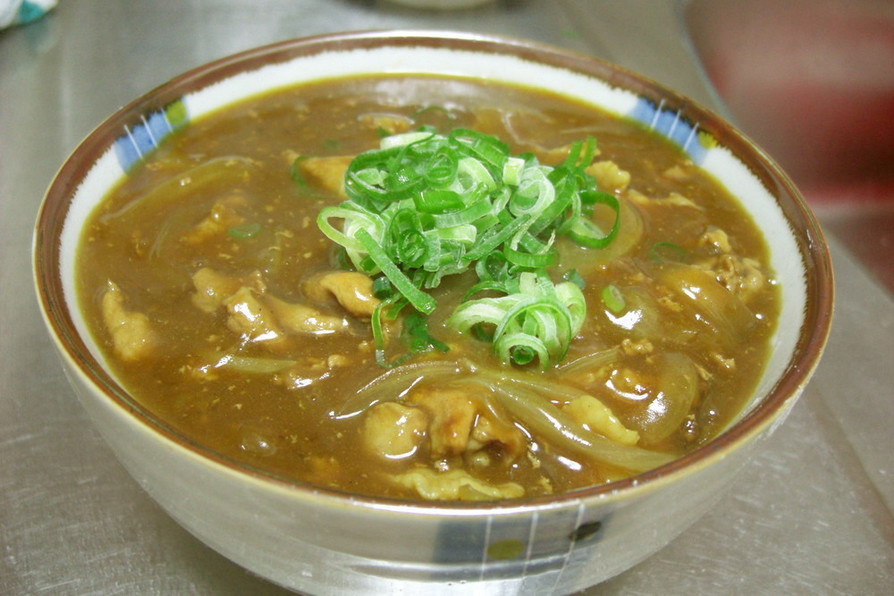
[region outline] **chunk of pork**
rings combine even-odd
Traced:
[[[381,113],[383,114],[365,114],[358,119],[363,125],[369,129],[379,131],[383,131],[390,135],[405,132],[409,130],[413,123],[412,119],[401,115]]]
[[[232,331],[246,337],[248,341],[268,343],[272,347],[277,347],[285,341],[287,332],[311,335],[323,335],[349,329],[349,323],[346,319],[324,314],[314,308],[298,303],[290,303],[270,295],[259,296],[250,288],[243,286],[224,302],[229,316],[227,324]]]
[[[585,171],[594,177],[596,181],[598,189],[606,192],[615,193],[626,190],[631,180],[631,176],[629,172],[621,169],[615,162],[606,160],[595,162],[587,167]]]
[[[517,483],[509,482],[498,485],[493,485],[475,478],[464,470],[456,469],[443,472],[436,471],[430,468],[417,468],[408,472],[393,476],[393,480],[402,486],[414,490],[422,497],[429,500],[473,501],[518,498],[524,495],[524,488]]]
[[[188,245],[197,245],[203,243],[212,238],[226,233],[231,227],[244,223],[245,219],[238,211],[237,207],[244,206],[247,202],[245,196],[238,194],[233,194],[218,200],[214,203],[207,216],[192,228],[180,239]]]
[[[252,342],[261,342],[274,346],[282,344],[285,338],[282,329],[279,325],[273,312],[249,287],[242,286],[233,295],[224,300],[224,305],[229,315],[227,325],[230,330]]]
[[[765,287],[767,280],[759,264],[756,260],[731,254],[719,256],[711,268],[719,282],[744,301],[748,301]]]
[[[627,429],[606,405],[594,397],[588,395],[584,395],[573,400],[562,409],[571,415],[574,419],[588,430],[602,435],[609,439],[625,445],[636,445],[639,440],[639,433],[633,430]]]
[[[330,315],[326,315],[317,309],[303,304],[284,301],[268,294],[265,298],[267,303],[282,326],[292,332],[297,334],[324,335],[349,330],[350,324],[346,318]]]
[[[233,332],[246,337],[249,341],[268,342],[271,347],[281,345],[288,333],[319,335],[349,330],[349,321],[343,317],[328,315],[313,307],[299,303],[292,303],[268,294],[261,274],[257,272],[242,278],[223,275],[210,268],[201,268],[193,276],[193,284],[196,290],[192,297],[192,302],[203,311],[210,314],[224,306],[229,314],[227,325]]]
[[[126,306],[127,299],[124,293],[116,283],[109,281],[101,302],[101,309],[105,325],[111,336],[115,353],[124,361],[135,361],[148,357],[153,353],[158,341],[157,336],[147,316],[142,313],[129,310]]]
[[[344,182],[345,173],[354,156],[333,156],[331,157],[308,157],[300,159],[297,167],[304,178],[326,191],[339,196],[345,197]]]
[[[649,207],[653,206],[658,207],[666,206],[677,207],[687,207],[699,210],[703,210],[703,208],[687,197],[677,192],[672,192],[667,196],[662,198],[656,197],[649,197],[634,189],[628,190],[628,196],[632,202],[644,207]]]
[[[307,296],[319,302],[325,301],[330,295],[334,297],[342,307],[355,317],[362,318],[369,318],[380,301],[373,294],[373,280],[363,273],[347,271],[334,271],[319,275],[307,281],[302,287]]]
[[[699,240],[700,246],[707,248],[716,255],[695,264],[700,268],[710,272],[721,284],[740,299],[746,301],[764,289],[767,279],[758,261],[747,257],[742,257],[734,252],[728,236],[721,228],[709,228]]]
[[[390,460],[403,459],[414,455],[425,438],[428,424],[428,417],[422,409],[391,402],[384,402],[372,407],[364,419],[363,437],[366,448],[372,453],[384,459]]]
[[[526,444],[524,434],[506,419],[482,401],[462,390],[445,388],[423,388],[414,392],[409,400],[426,410],[431,420],[428,433],[433,457],[446,457],[473,453],[490,445],[500,446],[509,461],[513,460],[523,452]]]
[[[241,287],[246,286],[261,294],[265,292],[266,288],[260,273],[256,272],[245,278],[239,278],[224,275],[208,267],[204,267],[193,273],[192,280],[196,291],[191,297],[193,304],[201,310],[210,314],[219,309],[227,299],[234,295]]]

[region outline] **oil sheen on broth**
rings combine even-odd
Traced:
[[[505,499],[553,494],[616,480],[664,463],[710,439],[740,410],[761,373],[778,312],[778,294],[761,235],[736,201],[674,146],[636,125],[557,95],[473,80],[400,76],[323,81],[256,97],[206,116],[175,133],[123,180],[94,212],[79,245],[77,280],[84,313],[119,380],[162,423],[231,459],[277,476],[349,493],[428,500]],[[601,191],[617,198],[618,212],[595,207],[593,220],[618,220],[617,234],[605,248],[583,248],[561,236],[556,239],[557,263],[547,271],[553,283],[582,282],[587,311],[562,360],[547,365],[502,363],[488,342],[444,324],[476,279],[473,270],[447,277],[429,293],[438,301],[424,328],[437,346],[386,369],[379,364],[369,318],[378,302],[370,277],[358,272],[316,224],[320,211],[344,202],[344,171],[354,156],[379,147],[382,139],[424,127],[444,133],[460,128],[496,136],[516,155],[531,153],[544,165],[562,164],[574,142],[593,136],[599,149],[591,162],[580,164]],[[382,318],[386,362],[394,364],[407,349],[401,337],[413,308],[406,305],[397,316]]]

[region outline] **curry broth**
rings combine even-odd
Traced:
[[[698,392],[687,413],[669,435],[648,441],[649,431],[641,431],[640,445],[677,456],[711,438],[738,412],[759,378],[778,311],[778,298],[762,237],[738,203],[673,145],[632,123],[563,97],[522,88],[458,79],[400,76],[324,81],[255,97],[202,118],[174,134],[119,184],[95,211],[83,235],[77,259],[79,291],[87,320],[123,385],[153,414],[187,437],[226,456],[278,476],[354,493],[419,499],[418,492],[392,479],[413,466],[445,471],[461,469],[491,486],[519,485],[526,496],[561,492],[617,479],[630,473],[558,448],[519,421],[506,417],[523,438],[524,448],[510,459],[508,442],[493,442],[473,451],[438,453],[424,440],[411,457],[389,458],[365,448],[366,415],[342,416],[356,391],[380,376],[367,319],[348,316],[347,326],[332,334],[287,334],[272,345],[251,342],[228,327],[227,311],[196,308],[196,272],[206,268],[287,303],[311,303],[321,317],[345,317],[337,300],[312,300],[303,288],[304,280],[344,264],[314,222],[319,211],[344,199],[312,175],[291,176],[297,157],[352,156],[377,146],[383,134],[428,124],[442,131],[461,126],[497,136],[510,145],[513,153],[534,152],[545,165],[562,161],[561,147],[590,134],[598,140],[598,158],[629,174],[629,186],[610,190],[624,200],[619,255],[560,245],[560,271],[576,268],[586,283],[587,317],[562,366],[535,375],[549,383],[567,383],[597,397],[627,426],[645,425],[651,415],[646,379],[676,387],[658,368],[682,362]],[[469,282],[463,274],[434,290],[440,305],[428,322],[432,333],[452,349],[417,357],[424,362],[455,358],[500,370],[488,345],[449,330],[442,324]],[[744,324],[708,321],[673,292],[678,279],[701,275],[692,268],[722,279],[753,316]],[[115,326],[152,333],[147,351],[123,356],[116,348]],[[619,290],[632,317],[606,309],[598,293],[610,284]],[[596,366],[575,367],[573,363],[592,353],[605,355]],[[653,411],[664,407],[654,390]],[[460,394],[469,388],[458,381],[454,388]],[[624,239],[629,222],[637,233]]]

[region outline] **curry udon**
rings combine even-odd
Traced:
[[[558,95],[483,81],[419,76],[379,76],[323,81],[265,94],[215,112],[173,133],[105,198],[86,226],[77,256],[78,291],[88,323],[123,386],[156,417],[201,445],[271,474],[349,493],[429,500],[501,499],[553,494],[622,478],[660,465],[711,439],[738,412],[761,374],[778,311],[778,294],[761,233],[733,197],[675,146],[636,124]]]

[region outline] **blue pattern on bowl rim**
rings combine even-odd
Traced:
[[[139,161],[153,151],[161,142],[167,136],[190,121],[183,99],[181,98],[156,111],[141,117],[140,122],[130,127],[125,126],[125,132],[115,140],[114,150],[121,168],[126,173]],[[701,164],[710,148],[716,142],[705,132],[699,130],[697,123],[693,124],[683,117],[682,112],[665,109],[663,100],[658,104],[643,96],[639,96],[634,107],[624,117],[637,121],[649,129],[667,138],[679,146],[697,164]]]
[[[651,130],[667,138],[683,149],[696,164],[701,164],[705,158],[709,148],[715,144],[714,140],[708,133],[699,130],[697,123],[693,124],[684,118],[681,112],[664,108],[664,99],[658,105],[644,97],[640,96],[635,106],[626,116],[641,123]]]
[[[182,99],[173,102],[161,109],[141,117],[137,124],[124,127],[124,133],[117,138],[114,143],[114,150],[120,166],[127,173],[135,164],[150,153],[170,134],[188,123],[190,119]]]

